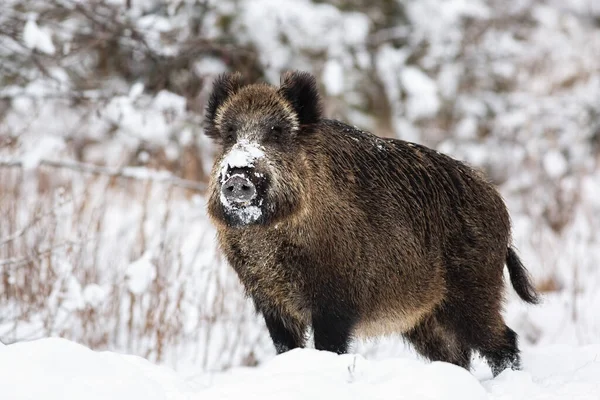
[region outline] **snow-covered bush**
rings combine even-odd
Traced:
[[[0,340],[7,342],[57,334],[90,346],[134,353],[181,367],[191,363],[210,370],[260,361],[273,352],[261,322],[244,299],[234,275],[220,257],[204,209],[203,187],[212,162],[212,146],[203,136],[202,114],[214,75],[227,70],[239,70],[249,78],[277,83],[284,69],[307,69],[318,76],[326,99],[327,114],[383,135],[424,143],[483,168],[505,196],[515,227],[514,241],[541,290],[547,294],[544,306],[526,309],[509,294],[508,319],[528,344],[568,341],[590,343],[600,333],[600,322],[593,310],[600,305],[600,176],[598,172],[600,119],[600,7],[595,0],[416,0],[218,0],[5,0],[0,13]],[[398,341],[358,345],[362,353],[392,352]]]

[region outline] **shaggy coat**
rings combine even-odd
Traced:
[[[206,133],[221,146],[210,180],[209,214],[217,229],[219,245],[264,319],[278,353],[305,345],[308,328],[313,328],[315,348],[345,354],[352,338],[400,334],[425,358],[453,363],[469,369],[473,350],[486,358],[495,376],[506,367],[519,368],[518,336],[505,324],[501,314],[504,290],[503,269],[506,263],[513,287],[522,299],[533,304],[538,298],[525,269],[511,246],[509,214],[499,193],[480,173],[465,164],[429,148],[397,139],[384,139],[323,116],[315,79],[307,73],[293,72],[284,74],[280,88],[265,84],[245,84],[238,74],[225,74],[216,79],[206,114]]]

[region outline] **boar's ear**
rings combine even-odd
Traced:
[[[239,89],[243,87],[242,76],[238,71],[234,73],[224,73],[219,75],[214,81],[211,95],[210,95],[206,109],[205,116],[206,125],[205,134],[212,138],[217,138],[219,134],[216,128],[215,121],[219,109],[229,97],[235,94]]]
[[[320,120],[322,116],[322,108],[321,99],[318,90],[318,86],[315,77],[308,72],[290,71],[283,74],[281,78],[281,84],[278,92],[291,104],[298,117],[299,125],[305,125],[314,124]]]

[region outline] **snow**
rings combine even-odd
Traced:
[[[202,398],[215,399],[239,399],[249,396],[254,399],[268,399],[276,393],[283,394],[289,399],[323,398],[386,399],[393,398],[401,394],[402,398],[421,399],[455,399],[459,397],[465,399],[486,399],[486,391],[469,372],[453,365],[444,363],[427,364],[409,359],[394,359],[371,361],[359,356],[350,354],[339,356],[335,354],[311,349],[289,351],[277,357],[256,371],[249,370],[235,371],[227,376],[227,381],[219,382],[202,393]],[[225,382],[236,382],[233,386]]]
[[[142,398],[148,400],[161,400],[168,399],[172,390],[181,384],[181,380],[165,369],[158,370],[148,362],[138,357],[121,355],[107,352],[95,352],[73,342],[57,338],[50,338],[41,340],[19,343],[0,348],[0,384],[3,398],[12,400],[39,399],[58,400],[79,399],[98,400],[102,399],[127,400]]]
[[[530,400],[597,399],[600,392],[600,344],[578,348],[567,346],[554,346],[523,352],[524,368],[520,371],[506,370],[492,380],[479,365],[471,372],[451,364],[439,362],[427,362],[407,357],[397,357],[374,360],[353,354],[342,355],[311,349],[296,349],[272,358],[260,366],[252,368],[237,368],[221,373],[207,373],[184,376],[167,367],[155,365],[140,357],[105,351],[94,351],[66,339],[46,338],[0,347],[0,384],[4,398],[15,400],[37,399],[60,400],[98,399],[125,400],[138,399],[183,400],[200,399],[204,400],[279,399],[283,396],[287,399],[327,398],[378,399],[402,398],[420,400],[453,400],[459,398],[466,400]]]
[[[253,167],[256,160],[263,158],[265,155],[261,145],[257,143],[244,140],[239,140],[224,156],[220,163],[221,166],[220,171],[221,182],[225,181],[228,169],[235,168],[246,168]]]
[[[66,146],[63,139],[52,135],[40,137],[34,142],[30,142],[24,145],[24,149],[23,154],[19,157],[22,167],[26,170],[31,170],[37,168],[43,159],[55,159]]]
[[[154,171],[146,168],[140,167],[127,167],[122,169],[123,176],[135,178],[142,180],[147,179],[158,179],[156,180],[172,178],[172,176],[169,172],[165,170],[159,171]],[[141,156],[142,160],[144,157],[142,154]]]
[[[151,283],[153,282],[156,277],[156,266],[151,262],[151,253],[145,253],[142,257],[128,265],[126,272],[126,276],[128,280],[128,287],[131,292],[139,295],[146,291]]]
[[[152,105],[152,109],[158,112],[170,112],[176,115],[181,115],[185,113],[187,101],[186,101],[185,97],[176,94],[166,90],[160,90],[156,95],[153,100]]]
[[[144,84],[140,82],[137,82],[132,85],[130,90],[129,93],[129,97],[134,100],[138,98],[144,91]]]
[[[36,21],[36,15],[30,13],[24,27],[23,32],[23,40],[28,49],[39,50],[40,52],[52,55],[57,51],[52,41],[49,31],[39,27]]]
[[[551,150],[543,157],[543,163],[545,170],[550,177],[555,179],[561,177],[567,172],[568,168],[568,164],[563,154],[556,150]]]
[[[83,298],[81,285],[77,279],[73,276],[69,276],[66,281],[64,291],[61,295],[62,299],[61,306],[64,310],[71,311],[79,310],[83,308],[85,304]]]
[[[123,141],[135,142],[137,138],[154,143],[163,145],[167,143],[169,135],[179,127],[171,122],[184,115],[186,108],[186,98],[165,90],[160,91],[149,101],[141,96],[144,90],[143,84],[135,83],[127,95],[112,97],[102,112],[102,116],[119,129]]]
[[[477,122],[475,118],[471,117],[467,117],[458,123],[456,133],[459,136],[464,139],[472,139],[476,138],[477,132]]]
[[[433,116],[439,110],[440,102],[437,93],[437,87],[434,81],[418,68],[410,67],[405,67],[401,72],[401,80],[404,88],[408,94],[407,109],[407,114],[409,118],[416,119]]]
[[[209,57],[205,57],[195,63],[193,68],[202,74],[206,74],[214,76],[226,72],[227,68],[225,64],[220,60],[216,58]]]
[[[92,308],[96,308],[100,306],[107,298],[108,294],[103,286],[96,284],[90,284],[85,287],[82,294],[85,303]]]
[[[325,63],[323,74],[323,79],[327,93],[333,96],[339,95],[343,92],[344,86],[344,74],[342,65],[338,61],[334,60],[330,60]]]
[[[342,12],[333,5],[324,3],[316,4],[307,0],[254,0],[242,2],[242,13],[240,21],[240,29],[246,32],[245,39],[256,43],[264,63],[269,66],[269,77],[272,82],[279,82],[279,73],[274,73],[285,68],[301,69],[310,67],[302,56],[302,52],[324,52],[331,58],[343,55],[347,49],[357,46],[362,46],[369,31],[370,23],[366,15],[354,12]],[[282,42],[288,43],[285,47]]]
[[[257,220],[262,214],[262,209],[258,206],[245,206],[247,207],[234,208],[233,207],[234,211],[238,216],[242,222],[247,223],[253,222]]]
[[[460,75],[464,72],[462,67],[460,64],[448,62],[441,66],[441,69],[437,79],[439,88],[440,94],[446,98],[453,98],[457,92],[460,79]]]

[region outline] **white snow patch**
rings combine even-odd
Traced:
[[[428,399],[487,399],[486,392],[474,376],[464,369],[445,363],[426,364],[418,361],[407,359],[391,359],[379,361],[371,361],[352,354],[338,356],[332,353],[306,349],[291,351],[276,357],[270,362],[255,370],[245,370],[235,371],[227,380],[236,381],[235,386],[216,381],[215,385],[202,393],[204,399],[242,399],[250,393],[252,398],[270,399],[276,393],[286,393],[286,399],[329,398],[384,399],[395,398]],[[265,385],[264,381],[269,381],[270,385]],[[402,397],[397,397],[398,393],[402,393]]]
[[[180,156],[180,152],[178,146],[177,146],[173,143],[169,143],[165,148],[164,150],[166,159],[170,161],[174,161],[178,159]]]
[[[238,216],[244,223],[248,223],[256,221],[262,215],[262,211],[260,207],[256,206],[249,206],[236,209],[235,208],[235,212]]]
[[[408,53],[402,49],[396,49],[389,45],[383,45],[378,51],[376,55],[376,66],[378,74],[381,78],[384,85],[387,96],[390,99],[397,99],[401,98],[401,87],[398,75],[398,71],[404,68]]]
[[[143,95],[143,87],[135,83],[127,96],[116,96],[111,99],[101,112],[102,117],[119,128],[120,139],[125,142],[129,142],[131,146],[137,146],[137,138],[149,141],[154,144],[165,145],[168,141],[170,136],[177,127],[172,123],[185,115],[187,102],[185,98],[163,89],[152,98]]]
[[[101,305],[106,299],[108,294],[106,288],[103,287],[97,284],[88,284],[83,291],[83,298],[86,304],[92,308],[95,308]]]
[[[149,153],[146,151],[141,151],[138,155],[137,157],[139,161],[143,163],[147,163],[149,161],[150,157]]]
[[[323,76],[323,80],[327,93],[332,96],[337,96],[343,93],[344,87],[344,73],[342,65],[338,61],[334,60],[328,60],[324,66]]]
[[[135,82],[131,87],[128,94],[131,99],[136,99],[143,93],[145,88],[144,84],[140,82]]]
[[[420,118],[424,118],[434,116],[440,108],[440,101],[437,92],[437,87],[434,81],[418,68],[412,67],[405,67],[401,72],[401,78],[402,84],[408,96],[407,107],[406,111],[409,118],[415,120]]]
[[[79,310],[83,308],[85,304],[82,292],[81,284],[79,282],[74,276],[69,276],[65,283],[65,287],[63,295],[63,300],[61,306],[65,309],[71,311],[75,310]]]
[[[437,78],[440,94],[446,98],[451,98],[455,97],[457,93],[460,80],[460,75],[464,73],[464,67],[459,64],[455,63],[446,63],[448,64],[443,64]]]
[[[140,180],[151,179],[161,180],[162,179],[168,179],[172,177],[172,175],[169,171],[165,170],[153,170],[143,167],[124,167],[122,171],[123,176],[132,177]]]
[[[181,132],[178,138],[179,142],[182,146],[186,146],[191,144],[194,139],[194,135],[190,128],[186,128],[181,131]]]
[[[200,75],[217,75],[227,71],[227,67],[225,63],[220,59],[212,57],[205,57],[195,63],[193,67],[196,72]]]
[[[459,38],[456,32],[456,27],[461,25],[461,18],[468,17],[483,19],[489,17],[490,13],[489,9],[483,1],[475,0],[455,0],[449,1],[427,0],[423,0],[416,2],[411,2],[407,3],[406,8],[407,15],[416,29],[413,35],[417,37],[427,37],[435,47],[451,44]]]
[[[28,144],[29,149],[26,149],[25,153],[21,155],[20,160],[24,169],[28,170],[36,168],[39,166],[40,162],[49,157],[54,157],[59,153],[65,149],[66,145],[62,138],[52,135],[46,135],[41,137],[38,137],[36,141]]]
[[[153,100],[152,106],[155,110],[164,112],[167,111],[172,112],[176,115],[181,115],[185,114],[187,101],[185,97],[181,96],[166,90],[162,90],[157,93]]]
[[[398,138],[411,142],[420,142],[420,131],[415,127],[413,123],[405,118],[397,117],[395,123],[395,127],[397,134]]]
[[[248,168],[254,166],[255,161],[265,156],[264,152],[259,144],[254,142],[250,142],[246,140],[241,140],[237,143],[236,143],[224,157],[221,162],[221,182],[224,182],[228,168]]]
[[[51,55],[55,54],[56,50],[51,38],[50,33],[47,29],[40,28],[37,23],[37,16],[34,14],[29,14],[23,30],[23,40],[26,47],[32,50],[36,50]]]
[[[586,198],[591,199],[600,199],[600,177],[597,175],[593,177],[585,177],[582,182],[582,190]]]
[[[144,253],[141,258],[129,264],[126,270],[126,276],[128,280],[128,287],[131,292],[138,295],[146,291],[149,286],[156,277],[156,266],[151,261],[151,253]]]
[[[457,136],[463,139],[475,139],[477,135],[477,130],[478,126],[476,118],[472,117],[464,117],[458,124],[456,128],[456,132]]]
[[[308,69],[312,65],[300,56],[302,51],[319,52],[326,52],[330,58],[346,55],[348,47],[363,45],[369,32],[370,26],[370,20],[366,15],[355,12],[343,12],[331,4],[321,3],[317,4],[306,0],[254,0],[250,2],[242,2],[240,23],[246,34],[247,40],[256,44],[265,64],[270,66],[268,73],[273,81],[278,80],[280,71],[293,65],[298,69]]]
[[[555,149],[551,149],[543,158],[543,165],[546,172],[550,177],[555,179],[561,177],[567,172],[568,168],[568,163],[563,154],[559,151]]]
[[[186,388],[185,382],[171,371],[151,364],[142,358],[107,352],[96,352],[68,340],[56,338],[49,338],[0,347],[0,385],[3,399],[20,400],[38,399],[55,400],[102,400],[106,399],[117,400],[129,400],[133,399],[156,400],[172,399],[177,391],[184,395]]]

